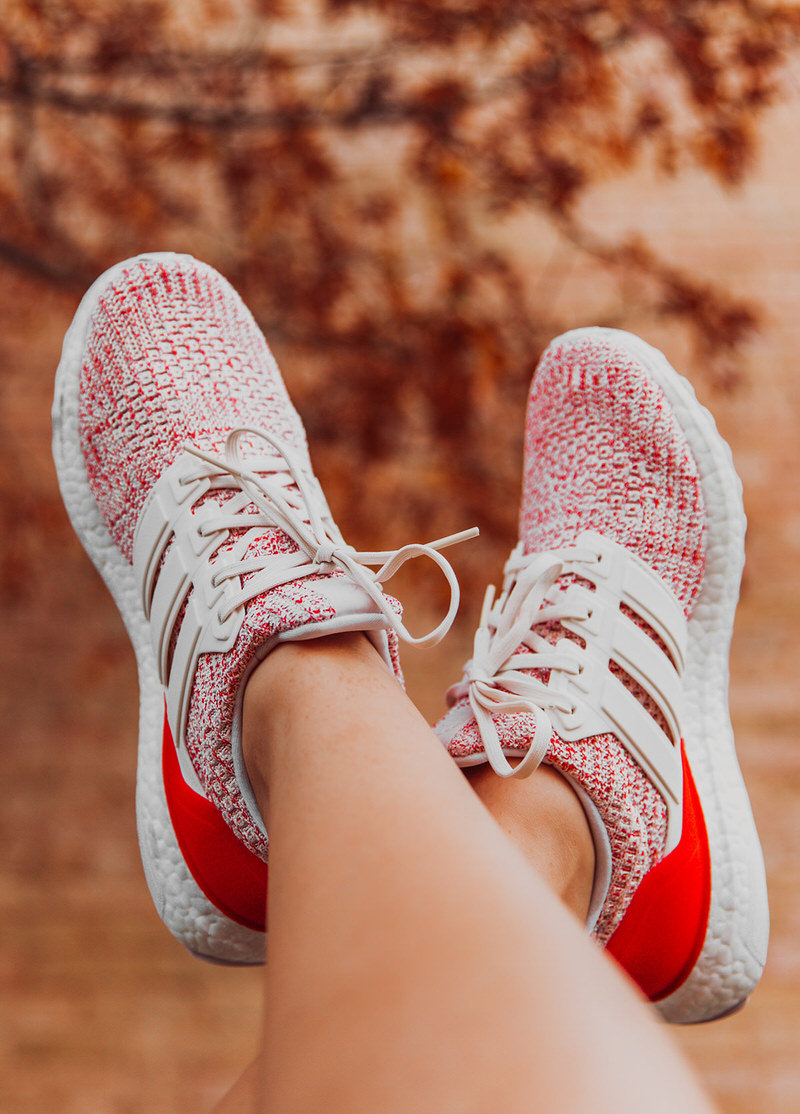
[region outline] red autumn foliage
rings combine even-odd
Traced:
[[[513,252],[499,233],[522,213],[538,214],[577,255],[593,262],[620,299],[610,324],[625,324],[627,315],[667,317],[691,336],[705,373],[721,388],[732,385],[738,351],[757,323],[758,309],[664,262],[644,242],[603,240],[581,223],[578,203],[595,184],[647,164],[670,176],[699,166],[728,188],[740,184],[753,162],[763,110],[777,97],[781,67],[800,35],[800,14],[792,4],[731,0],[528,3],[504,0],[270,2],[217,5],[165,0],[98,5],[82,0],[43,5],[35,0],[9,0],[0,16],[0,260],[77,294],[108,264],[148,247],[188,249],[223,269],[251,305],[282,360],[333,501],[355,542],[380,545],[476,523],[504,550],[515,533],[522,404],[535,358],[562,321],[531,289],[524,250]]]

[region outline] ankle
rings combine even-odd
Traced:
[[[568,781],[556,770],[548,766],[540,766],[531,777],[520,779],[500,779],[487,764],[466,771],[473,788],[495,820],[519,847],[528,861],[583,924],[586,920],[594,882],[595,864],[594,842],[583,807]]]
[[[242,750],[245,764],[262,816],[266,820],[270,772],[283,747],[294,737],[293,724],[306,713],[309,701],[324,701],[326,692],[350,685],[355,672],[363,678],[373,672],[379,678],[392,679],[383,660],[364,632],[356,631],[279,644],[253,671],[245,689],[242,710]]]

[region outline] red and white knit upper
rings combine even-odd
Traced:
[[[112,537],[130,562],[137,520],[151,488],[188,442],[202,449],[221,451],[228,431],[241,427],[266,428],[309,461],[303,423],[292,405],[274,359],[250,312],[229,284],[211,268],[193,260],[176,257],[170,261],[138,259],[104,290],[92,319],[82,372],[79,429],[91,490]],[[203,654],[194,679],[186,729],[186,746],[204,789],[239,838],[259,854],[266,854],[266,842],[241,797],[233,771],[230,738],[237,690],[256,648],[275,635],[311,621],[332,618],[333,610],[323,591],[315,590],[318,575],[287,583],[249,602],[238,638],[230,652]],[[296,551],[295,541],[278,528],[265,528],[250,545],[245,556]],[[396,635],[389,631],[389,648],[399,678]],[[231,493],[218,491],[205,497],[223,502]],[[238,532],[234,531],[226,544],[230,548]]]
[[[697,469],[685,439],[665,398],[628,353],[609,338],[591,334],[555,342],[543,355],[532,384],[527,412],[520,536],[527,554],[571,545],[583,530],[597,531],[633,551],[672,588],[688,617],[699,592],[704,570],[704,511]],[[554,733],[545,760],[578,782],[598,808],[611,842],[612,870],[609,893],[594,934],[605,943],[621,919],[642,878],[662,856],[666,831],[666,807],[659,793],[621,743],[612,735],[595,736],[569,744]],[[474,718],[464,724],[469,705],[464,698],[442,718],[436,729],[457,760],[477,755],[484,750]],[[494,717],[503,748],[526,750],[534,727],[531,715],[507,714]],[[653,715],[654,705],[627,677],[621,677]],[[540,630],[552,642],[565,632]]]

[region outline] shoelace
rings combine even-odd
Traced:
[[[460,594],[456,574],[439,550],[478,535],[477,527],[424,544],[412,543],[391,551],[357,551],[344,541],[331,516],[320,485],[296,451],[265,430],[243,426],[228,434],[222,454],[207,452],[186,443],[185,450],[218,471],[212,482],[212,488],[240,488],[240,493],[231,497],[200,529],[203,534],[234,529],[258,530],[268,526],[278,527],[297,543],[298,552],[226,562],[214,576],[213,584],[251,574],[250,579],[230,597],[222,622],[238,607],[280,584],[340,568],[372,599],[389,626],[407,644],[436,645],[449,630],[457,612]],[[451,592],[447,614],[431,632],[413,637],[383,595],[382,582],[391,578],[408,559],[426,555],[442,570]],[[265,441],[278,455],[257,462],[258,472],[241,457],[240,441],[248,435]],[[246,513],[246,507],[253,503],[261,514]],[[247,538],[238,548],[240,552],[247,547]],[[375,572],[368,565],[381,565]]]
[[[504,778],[529,776],[545,758],[553,732],[548,710],[553,708],[570,715],[575,710],[569,698],[521,670],[559,670],[575,675],[583,668],[574,659],[563,654],[536,632],[535,627],[548,621],[579,620],[589,618],[588,608],[579,605],[566,594],[555,602],[548,600],[548,594],[558,578],[578,563],[596,563],[596,553],[576,547],[526,556],[520,544],[512,553],[504,571],[504,588],[498,601],[494,586],[487,589],[474,642],[473,657],[465,667],[463,680],[447,693],[452,702],[467,695],[480,733],[487,759],[497,774]],[[493,715],[524,711],[534,717],[534,730],[528,751],[514,767],[504,756]]]

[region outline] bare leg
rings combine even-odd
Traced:
[[[706,1111],[710,1108],[648,1009],[602,954],[588,942],[578,923],[488,812],[362,635],[353,634],[280,647],[254,672],[245,699],[245,757],[271,836],[269,960],[266,971],[267,1008],[262,1063],[228,1098],[219,1111],[322,1112],[440,1112],[531,1111]],[[542,823],[568,833],[559,871],[576,848],[574,893],[591,886],[591,863],[580,865],[587,833],[568,793],[560,815],[556,782],[552,807]]]
[[[524,779],[500,779],[487,763],[464,770],[471,786],[495,820],[554,893],[560,897],[581,923],[585,922],[591,896],[595,862],[594,846],[583,807],[568,781],[553,767],[540,766],[533,775]]]

